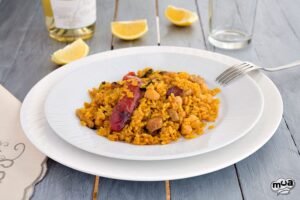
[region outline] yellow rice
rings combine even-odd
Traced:
[[[80,120],[82,125],[97,130],[97,134],[106,137],[110,140],[115,141],[122,141],[138,145],[167,144],[177,140],[182,137],[189,139],[194,138],[204,133],[206,128],[211,129],[215,127],[209,123],[214,122],[218,116],[220,100],[215,96],[220,92],[220,88],[209,89],[203,79],[197,76],[182,72],[175,73],[171,72],[153,71],[149,76],[142,78],[143,86],[146,90],[155,90],[159,95],[159,99],[153,100],[144,97],[140,99],[138,107],[134,111],[129,122],[125,126],[122,130],[118,132],[110,130],[109,120],[113,109],[119,99],[125,95],[129,97],[133,95],[126,86],[125,81],[122,80],[117,82],[120,87],[114,87],[116,83],[102,82],[98,88],[94,88],[89,91],[91,102],[85,102],[83,107],[76,110],[76,114]],[[149,134],[146,129],[147,121],[156,117],[160,117],[163,121],[162,127],[157,134]],[[167,89],[173,86],[176,86],[183,90],[185,95],[177,97],[172,94],[167,97]],[[172,121],[168,112],[168,108],[175,110],[179,117],[179,121]],[[138,77],[143,77],[150,68],[146,68],[137,72]],[[131,79],[132,83],[137,85],[136,81]],[[182,102],[177,102],[180,97]]]

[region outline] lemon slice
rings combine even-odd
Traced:
[[[174,6],[169,5],[166,9],[165,11],[165,15],[168,20],[174,24],[178,26],[188,26],[197,21],[198,19],[198,17],[196,13],[186,9],[180,8],[178,8]]]
[[[148,30],[147,20],[143,19],[142,20],[126,21],[116,21],[111,23],[111,30],[113,35],[121,39],[126,40],[134,40],[139,38],[143,36]]]
[[[89,51],[89,46],[81,39],[77,39],[77,40],[63,48],[58,50],[52,54],[51,60],[55,63],[59,65],[66,64],[81,58],[87,56]]]

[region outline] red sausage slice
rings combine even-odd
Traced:
[[[113,110],[112,114],[110,118],[110,129],[113,131],[121,131],[130,119],[134,110],[138,105],[139,101],[142,96],[139,86],[135,86],[128,82],[128,88],[133,94],[133,98],[130,98],[126,96],[120,99],[117,104],[113,109]],[[126,80],[134,78],[141,82],[139,78],[135,76],[135,73],[128,73],[128,74],[124,76],[123,80]]]

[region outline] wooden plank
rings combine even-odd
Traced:
[[[181,7],[192,11],[197,12],[196,4],[194,0],[188,0],[188,4],[186,0],[165,0],[163,1],[158,1],[159,5],[158,4],[159,13],[160,29],[160,33],[161,45],[168,45],[183,46],[204,49],[206,45],[204,41],[201,25],[201,21],[195,22],[192,26],[188,27],[178,27],[170,23],[166,18],[164,12],[168,5],[173,5],[177,7]]]
[[[51,54],[56,50],[65,46],[65,44],[56,42],[49,37],[45,25],[40,3],[38,12],[34,16],[32,22],[30,23],[30,27],[27,31],[23,41],[19,49],[19,52],[13,64],[10,68],[8,73],[3,80],[3,85],[11,92],[20,100],[22,101],[25,96],[32,86],[43,77],[55,69],[56,69],[56,65],[51,62],[50,59]],[[10,40],[15,40],[15,38],[11,38]]]
[[[277,198],[282,199],[285,197],[276,196],[278,195],[270,189],[271,181],[275,181],[280,178],[290,178],[295,180],[296,182],[300,180],[300,176],[299,172],[300,168],[300,161],[299,156],[292,140],[289,132],[283,120],[279,128],[273,138],[260,150],[245,160],[237,163],[237,167],[242,188],[243,194],[245,197],[245,199],[257,199],[272,200]],[[286,199],[291,200],[299,200],[300,190],[297,186],[286,196]]]
[[[21,43],[19,49],[14,61],[10,67],[9,71],[3,80],[4,86],[10,90],[16,97],[22,100],[33,85],[44,76],[55,69],[56,67],[50,60],[50,56],[52,52],[64,46],[65,44],[57,42],[49,38],[45,27],[43,15],[40,3],[38,0],[38,12],[35,13],[32,20],[29,25],[29,30],[23,30],[25,33],[24,38]],[[66,167],[51,160],[48,160],[48,170],[47,174],[40,184],[36,188],[33,199],[85,199],[87,198],[91,200],[94,177]],[[9,44],[14,42],[15,38],[6,38],[11,41],[6,41],[5,50],[9,50]],[[16,21],[22,21],[24,16],[21,15]]]
[[[97,3],[97,16],[96,29],[94,35],[94,37],[88,41],[86,42],[89,44],[90,48],[90,54],[98,53],[99,52],[106,51],[111,49],[112,37],[110,26],[110,22],[113,21],[114,15],[115,5],[115,1],[113,0],[98,0]]]
[[[167,200],[171,200],[171,194],[170,181],[168,180],[166,181],[165,182],[165,188],[166,198],[165,199]]]
[[[115,13],[116,20],[124,20],[147,19],[149,28],[149,32],[142,38],[137,40],[131,41],[123,41],[118,39],[114,37],[112,45],[113,49],[135,46],[152,45],[157,45],[156,29],[155,4],[154,0],[149,1],[131,0],[117,0],[116,11],[118,13]],[[115,200],[123,199],[121,200],[138,199],[144,200],[151,199],[165,199],[166,195],[164,182],[145,182],[123,181],[105,178],[101,178],[99,186],[99,190],[98,199],[103,200],[107,199],[112,200],[117,199]]]
[[[219,199],[226,200],[224,199],[233,200],[242,199],[240,190],[238,186],[238,182],[234,168],[232,166],[213,173],[200,176],[192,178],[175,181],[171,181],[171,200],[179,200],[183,199],[192,200],[205,199],[203,200],[215,199]]]
[[[143,182],[125,181],[117,180],[102,178],[100,182],[99,196],[99,200],[136,200],[134,199],[143,200],[165,200],[166,196],[165,193],[165,189],[164,182]]]
[[[93,193],[92,200],[97,200],[98,198],[99,189],[99,185],[100,177],[99,176],[95,176],[94,181]]]
[[[92,194],[91,189],[93,186],[93,176],[75,171],[69,168],[65,167],[60,164],[55,162],[56,161],[49,160],[47,164],[49,169],[46,176],[35,188],[35,193],[31,200],[54,200],[52,199],[59,200],[64,200],[85,199],[92,199]]]
[[[209,31],[208,26],[209,28],[209,23],[208,8],[208,1],[203,1],[194,0],[196,1],[197,9],[199,17],[203,35],[204,41],[206,45],[205,45],[207,50],[212,51],[214,51],[215,47],[209,44],[208,39],[207,41],[207,36]],[[203,9],[206,12],[202,13]],[[201,9],[198,8],[201,7]]]
[[[50,61],[51,54],[56,50],[64,46],[66,44],[57,42],[48,37],[43,19],[43,14],[40,8],[38,12],[34,17],[23,43],[20,49],[20,53],[8,73],[2,81],[6,88],[7,88],[21,100],[23,99],[29,90],[36,82],[49,73],[58,67]],[[88,41],[91,50],[91,54],[110,49],[111,47],[110,21],[113,19],[114,1],[105,0],[97,3],[98,10],[97,15],[97,23],[95,37]]]
[[[99,0],[101,1],[97,1],[97,16],[96,29],[94,35],[94,37],[87,42],[89,44],[90,48],[90,54],[98,53],[104,51],[111,50],[112,46],[112,36],[110,28],[110,22],[113,21],[115,9],[115,1],[113,0]],[[100,177],[96,176],[94,178],[93,196],[92,199],[94,200],[98,198],[100,185],[99,186]],[[102,177],[101,180],[102,182]]]
[[[275,24],[271,27],[264,27],[262,22],[258,24],[258,29],[262,32],[268,32],[268,35],[264,36],[258,35],[256,40],[264,41],[271,45],[267,46],[261,45],[257,51],[259,54],[259,58],[264,60],[263,64],[266,66],[276,66],[292,62],[296,60],[300,60],[299,52],[300,50],[300,32],[299,13],[298,9],[300,5],[300,1],[287,1],[287,3],[283,3],[282,1],[277,1],[273,3],[272,9],[277,11],[279,18],[267,9],[268,5],[271,1],[268,0],[261,3],[266,13],[259,12],[258,15],[273,24]],[[300,82],[300,66],[296,68],[284,71],[271,73],[268,74],[279,88],[281,93],[284,98],[284,117],[287,123],[289,129],[293,137],[300,153],[300,136],[298,126],[300,123],[300,107],[298,106],[300,103],[300,92],[299,88]]]
[[[289,16],[288,19],[296,22],[295,25],[290,20],[287,24],[287,19],[281,11],[286,9],[280,5],[274,1],[268,0],[259,1],[254,35],[252,44],[246,48],[241,50],[231,51],[217,49],[215,51],[265,66],[274,66],[286,63],[299,58],[299,40],[296,33],[299,32],[299,24],[295,18],[298,14],[296,1],[289,1],[289,8],[295,7],[287,12]],[[285,178],[290,177],[299,180],[300,163],[299,154],[288,128],[283,121],[280,126],[275,135],[263,148],[248,158],[236,164],[237,169],[241,186],[245,199],[272,199],[277,198],[275,193],[270,190],[270,182],[276,180],[280,177]],[[300,91],[296,89],[299,84],[299,69],[270,73],[268,74],[279,88],[282,95],[285,106],[284,116],[287,120],[289,126],[296,126],[295,119],[300,118],[297,110]],[[204,1],[198,0],[200,12],[204,15],[208,13]],[[287,196],[288,199],[297,199],[300,194],[300,190],[296,189]],[[295,136],[297,134],[296,129],[290,129]]]
[[[113,48],[117,49],[118,48],[130,47],[134,46],[153,45],[157,45],[156,28],[156,19],[155,0],[142,1],[138,0],[117,0],[118,4],[117,9],[116,20],[122,21],[124,20],[128,20],[147,19],[148,25],[149,30],[148,33],[141,38],[133,41],[124,41],[119,39],[115,37],[113,39]]]
[[[21,44],[24,39],[25,34],[28,29],[30,24],[37,9],[38,4],[38,0],[29,0],[25,1],[21,0],[2,0],[0,6],[0,67],[0,83],[2,83],[4,78],[7,74],[17,55]]]
[[[111,44],[112,38],[110,30],[110,21],[112,21],[114,12],[115,2],[110,0],[102,0],[97,2],[97,21],[95,33],[93,38],[86,42],[90,45],[90,54],[92,54],[111,49]],[[61,197],[61,199],[90,199],[92,198],[97,199],[98,193],[92,194],[93,186],[93,183],[97,183],[94,187],[99,187],[98,182],[100,177],[91,176],[62,166],[61,164],[59,168],[52,168],[52,164],[47,169],[53,173],[62,173],[65,171],[69,171],[69,176],[79,177],[75,179],[69,179],[65,182],[70,185],[74,184],[83,188],[80,188],[73,186],[77,191],[73,192],[73,188],[65,188],[67,192],[65,193],[66,195]],[[42,198],[46,192],[44,187],[47,187],[47,181],[54,185],[60,184],[61,183],[59,179],[54,179],[52,174],[44,178],[46,179],[42,181],[41,187],[37,187],[35,197],[37,199]],[[49,198],[53,200],[54,195],[51,195],[51,189],[52,193],[58,190],[55,188],[51,188],[49,193]],[[85,177],[84,181],[78,179],[83,177]],[[76,193],[82,193],[81,195],[75,196]],[[86,187],[82,187],[85,183]]]
[[[171,199],[233,199],[240,199],[242,198],[234,166],[231,166],[227,168],[218,172],[198,177],[175,181],[170,181],[171,189]],[[179,7],[181,7],[197,12],[197,5],[195,1],[189,1],[189,3],[183,0],[169,0],[165,1],[159,1],[159,9],[161,40],[161,45],[185,46],[189,47],[200,48],[206,48],[206,44],[204,38],[202,27],[202,21],[197,22],[191,27],[176,27],[170,24],[167,20],[164,15],[164,11],[167,5],[173,5]],[[224,184],[223,180],[225,180],[228,184]]]

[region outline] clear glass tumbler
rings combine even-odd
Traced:
[[[208,39],[211,44],[217,47],[225,49],[238,49],[247,46],[251,41],[253,30],[256,12],[257,0],[209,0],[209,35]]]

